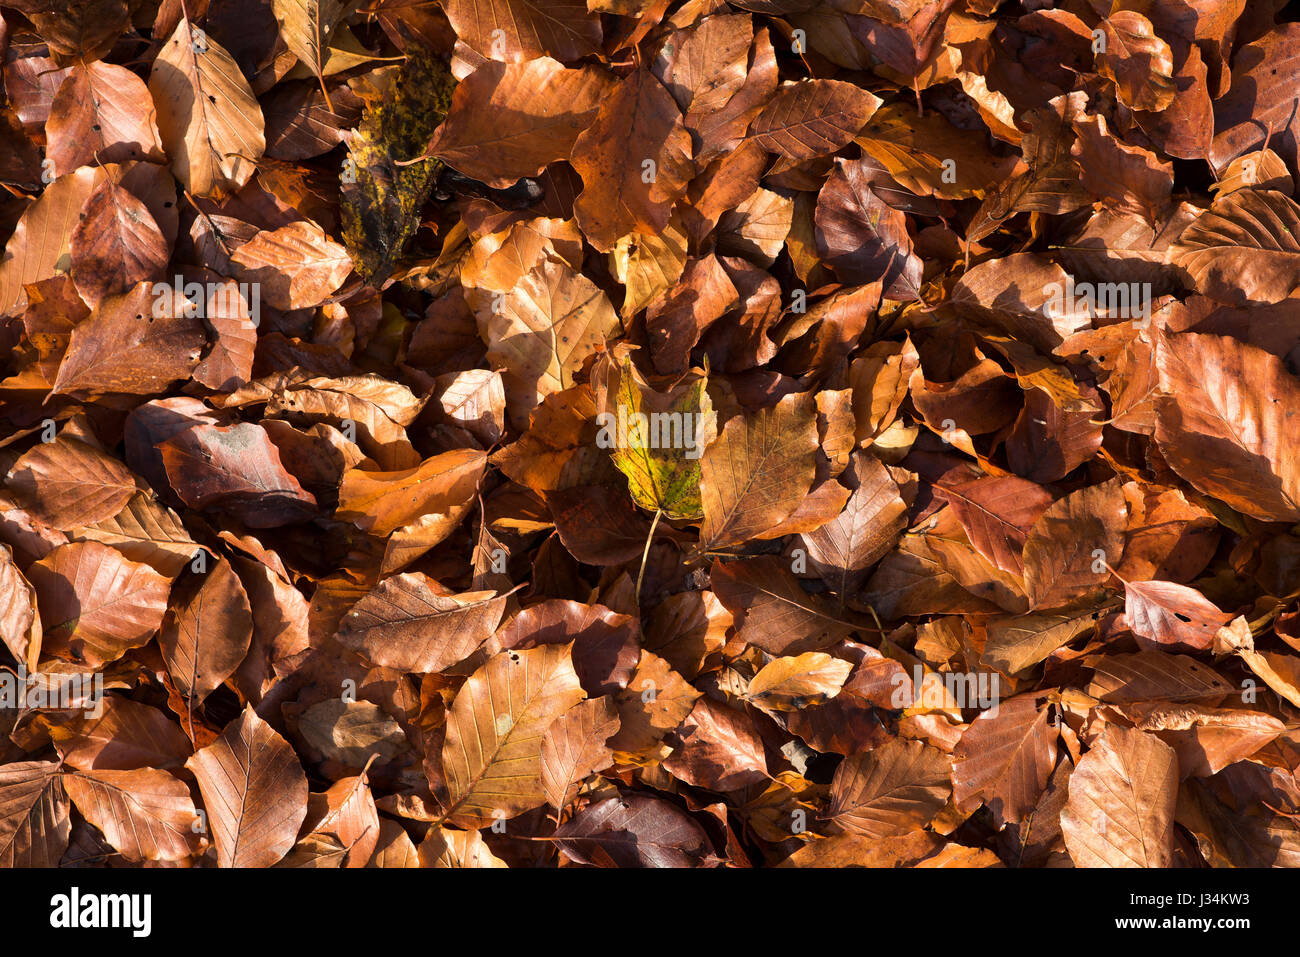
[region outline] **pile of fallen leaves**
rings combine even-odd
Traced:
[[[832,0],[0,0],[0,241],[0,603],[0,864],[79,866],[1210,866],[1300,864],[1300,358],[1299,27],[1279,0]]]

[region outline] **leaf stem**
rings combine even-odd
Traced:
[[[331,115],[335,113],[323,74],[318,74],[318,78],[320,83],[320,87],[325,103],[327,109]]]
[[[640,605],[640,593],[645,569],[648,558],[648,554],[656,528],[663,513],[663,509],[657,509],[646,539],[635,588],[635,599],[639,613]]]

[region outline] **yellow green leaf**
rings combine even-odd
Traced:
[[[657,393],[642,380],[630,360],[625,358],[619,370],[616,407],[603,413],[598,444],[610,450],[615,465],[626,475],[632,500],[645,509],[662,511],[669,519],[692,520],[703,515],[700,495],[701,459],[703,451],[716,435],[716,416],[706,390],[706,375],[696,372],[689,373],[666,394]]]

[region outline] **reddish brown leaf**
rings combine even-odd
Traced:
[[[37,594],[45,635],[43,650],[51,654],[96,667],[121,657],[129,650],[144,645],[157,633],[166,609],[170,581],[146,565],[126,559],[119,551],[97,542],[78,542],[60,546],[30,567],[28,575]]]
[[[760,146],[769,151],[794,160],[804,160],[834,152],[849,143],[862,128],[881,103],[879,98],[849,83],[831,80],[809,80],[788,85],[779,90],[752,124],[751,132]]]
[[[159,647],[172,680],[193,709],[233,674],[248,651],[252,633],[252,615],[247,594],[228,561],[219,561],[208,571],[197,586],[168,616],[159,635]]]
[[[950,759],[942,753],[919,742],[895,739],[872,751],[851,757],[838,768],[831,786],[832,799],[829,813],[837,823],[847,831],[877,838],[899,835],[924,827],[947,802],[950,792]]]
[[[338,634],[339,641],[377,664],[407,672],[439,672],[466,658],[493,633],[504,611],[506,599],[490,591],[453,594],[434,580],[418,573],[405,573],[384,579],[343,618]]]
[[[70,833],[69,802],[57,762],[28,761],[10,763],[0,767],[0,836],[0,865],[10,868],[56,867],[67,847]]]
[[[703,829],[689,816],[672,804],[646,795],[633,793],[622,797],[609,798],[592,805],[557,830],[556,835],[560,847],[568,857],[580,863],[604,867],[698,867],[709,852],[709,842]]]
[[[680,111],[662,84],[644,69],[631,72],[606,99],[593,123],[576,140],[570,161],[583,180],[584,188],[574,205],[579,225],[595,249],[608,252],[619,238],[632,231],[656,235],[667,226],[673,203],[683,194],[693,173],[691,138],[684,125]]]

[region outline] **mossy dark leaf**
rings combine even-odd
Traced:
[[[420,223],[420,215],[441,170],[441,161],[430,158],[408,162],[422,155],[434,131],[446,113],[455,81],[443,61],[419,54],[408,59],[394,79],[388,95],[365,110],[359,128],[352,134],[341,180],[341,215],[343,238],[358,272],[373,285],[378,286],[390,275]]]

